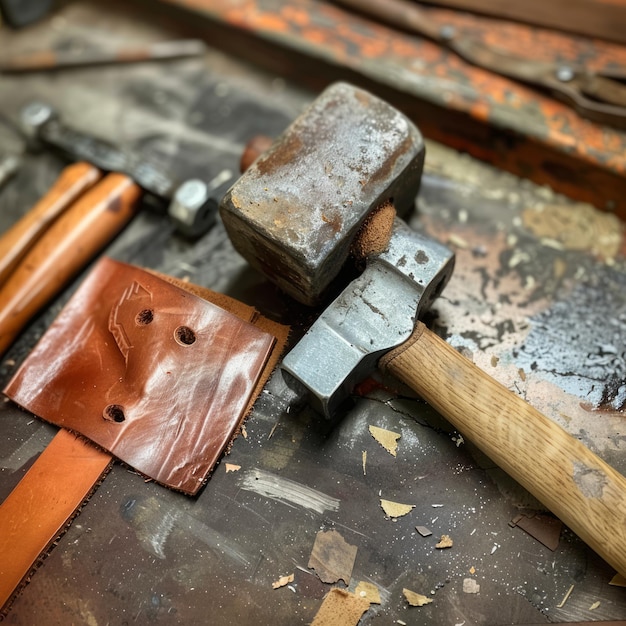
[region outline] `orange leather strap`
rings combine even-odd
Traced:
[[[0,602],[1,607],[9,600],[22,581],[27,578],[33,566],[41,554],[45,552],[69,524],[73,515],[108,471],[112,463],[112,457],[84,440],[65,430],[60,430],[19,483],[0,506]]]

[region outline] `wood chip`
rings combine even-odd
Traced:
[[[362,615],[369,609],[370,604],[368,600],[357,596],[341,589],[333,588],[326,596],[311,625],[312,626],[356,626],[360,620]]]
[[[476,594],[480,592],[480,585],[475,579],[471,578],[465,578],[463,581],[463,592],[470,594]]]
[[[397,433],[374,426],[369,426],[370,433],[375,440],[393,456],[395,457],[397,453],[397,442],[400,438],[401,434]]]
[[[450,548],[453,546],[453,542],[452,538],[448,535],[442,535],[441,538],[440,542],[434,546],[438,549],[443,549]]]
[[[415,506],[410,504],[403,504],[387,500],[381,498],[380,501],[381,506],[387,516],[391,518],[397,518],[405,515],[409,513]]]
[[[378,588],[375,584],[365,581],[360,581],[356,587],[354,592],[356,596],[367,599],[370,604],[381,604],[381,600],[380,593]]]
[[[345,584],[349,585],[352,572],[357,552],[357,547],[347,543],[336,530],[318,532],[308,563],[308,567],[314,570],[322,582],[331,584],[343,580]]]
[[[423,537],[427,537],[432,535],[432,532],[427,528],[423,526],[416,526],[416,531]]]
[[[236,464],[226,463],[225,462],[225,467],[226,473],[238,471],[241,469],[241,466]]]
[[[626,578],[620,574],[616,573],[609,583],[610,585],[615,586],[626,587]]]
[[[367,451],[362,451],[362,459],[363,475],[366,475],[366,467],[367,455]]]
[[[272,584],[273,589],[278,589],[285,586],[294,581],[294,574],[290,574],[290,575],[281,576],[278,580],[273,583]]]
[[[589,610],[593,610],[597,609],[600,606],[601,602],[599,601],[595,601],[589,608]]]
[[[572,584],[566,593],[564,597],[561,602],[557,605],[557,608],[563,608],[563,607],[569,598],[573,590],[575,585],[573,584]]]
[[[405,588],[403,590],[403,594],[409,605],[413,606],[420,607],[433,602],[431,598],[415,592]]]

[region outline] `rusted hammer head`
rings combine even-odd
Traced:
[[[235,247],[250,263],[298,301],[310,305],[318,303],[348,257],[352,241],[370,212],[386,200],[392,200],[397,212],[402,215],[412,208],[419,187],[424,157],[424,142],[418,130],[406,117],[388,104],[365,91],[344,83],[337,83],[326,89],[245,173],[224,197],[220,209],[223,221]]]

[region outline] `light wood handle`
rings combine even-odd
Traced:
[[[94,166],[85,162],[77,162],[66,167],[46,194],[17,222],[0,237],[0,285],[4,284],[19,263],[36,242],[55,220],[76,200],[102,177],[102,173]]]
[[[409,341],[383,358],[380,365],[412,388],[500,467],[521,484],[622,575],[626,575],[626,479],[562,428],[485,373],[420,323]]]
[[[127,176],[114,173],[108,175],[94,187],[86,193],[57,219],[26,256],[4,285],[0,289],[0,355],[8,348],[30,319],[54,297],[91,259],[96,253],[114,238],[133,216],[142,190]]]

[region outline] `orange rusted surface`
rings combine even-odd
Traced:
[[[550,184],[557,190],[626,216],[626,132],[584,120],[570,107],[535,89],[473,66],[438,45],[410,34],[397,31],[328,3],[311,0],[298,0],[286,4],[278,0],[165,0],[204,15],[220,24],[239,30],[284,51],[286,58],[295,53],[331,66],[334,79],[345,73],[350,80],[362,78],[366,85],[391,100],[414,118],[425,135],[539,182]],[[498,49],[530,59],[581,64],[593,71],[626,68],[626,47],[620,45],[442,9],[425,9],[431,19],[443,25],[448,23]],[[316,86],[324,83],[323,72],[313,78],[308,71],[297,77],[297,62],[279,64],[279,71],[292,71],[290,78],[298,78]],[[396,103],[386,89],[402,94]],[[253,60],[263,64],[267,59],[256,53]]]

